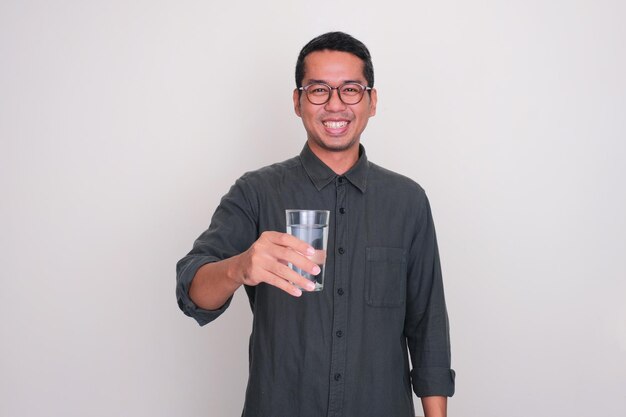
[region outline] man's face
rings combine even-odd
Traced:
[[[309,146],[315,151],[326,153],[331,152],[335,153],[358,149],[360,136],[367,124],[369,117],[375,116],[377,96],[376,90],[371,90],[371,93],[365,92],[363,98],[359,103],[351,105],[344,104],[338,97],[337,90],[333,90],[329,101],[322,105],[316,105],[309,102],[305,92],[299,93],[297,89],[293,93],[294,106],[296,114],[301,117],[307,134]],[[362,85],[367,85],[363,72],[364,62],[355,55],[345,52],[325,50],[313,52],[306,56],[304,63],[304,78],[301,85],[305,86],[312,82],[323,82],[333,87],[337,87],[346,82],[356,82]]]

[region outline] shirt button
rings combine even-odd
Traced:
[[[338,181],[339,183],[343,183],[344,179],[344,177],[338,177]]]
[[[339,381],[341,379],[342,375],[340,373],[336,373],[335,375],[334,373],[334,379],[335,381]]]
[[[340,254],[344,254],[345,252],[345,251],[343,247],[339,247],[338,249],[338,253]]]
[[[344,290],[341,288],[340,287],[337,291],[338,295],[342,296],[344,294]]]
[[[340,330],[339,329],[336,333],[337,338],[338,337],[342,337],[343,336],[343,332]]]
[[[341,214],[345,214],[346,211],[345,208],[341,207],[339,210],[339,211]]]

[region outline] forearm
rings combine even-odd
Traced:
[[[237,270],[238,264],[238,255],[231,258],[216,262],[206,264],[198,269],[191,283],[189,291],[189,295],[192,301],[200,308],[207,310],[216,310],[223,306],[226,302],[243,283],[238,278]]]
[[[422,406],[424,413],[425,417],[447,417],[447,397],[441,396],[430,396],[421,398]]]

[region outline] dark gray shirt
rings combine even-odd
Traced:
[[[454,392],[454,372],[450,367],[449,328],[435,230],[428,201],[423,189],[413,181],[369,162],[361,145],[359,161],[348,173],[338,176],[311,152],[306,144],[300,156],[243,175],[223,198],[213,217],[209,228],[195,242],[192,251],[177,263],[177,295],[179,307],[201,325],[211,322],[227,309],[230,299],[220,310],[210,311],[197,308],[188,296],[189,286],[198,268],[204,264],[228,258],[247,250],[263,231],[286,231],[285,209],[322,209],[331,211],[324,289],[320,292],[305,293],[298,299],[268,284],[245,288],[253,314],[253,325],[249,349],[249,374],[243,417],[318,417],[322,416],[367,417],[409,417],[414,415],[411,386],[417,396],[441,395],[450,397]]]

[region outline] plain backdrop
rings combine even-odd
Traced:
[[[83,1],[1,0],[0,11],[0,417],[240,416],[247,379],[247,343],[252,319],[244,292],[238,292],[231,307],[219,320],[203,328],[177,310],[174,266],[208,224],[219,199],[242,173],[298,154],[305,140],[304,129],[292,110],[293,71],[298,51],[311,38],[329,30],[344,30],[365,42],[372,52],[379,98],[378,112],[361,138],[372,161],[419,181],[430,197],[437,226],[451,326],[453,366],[457,373],[457,394],[448,402],[451,417],[626,416],[626,76],[626,3],[620,0],[352,1]]]

